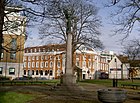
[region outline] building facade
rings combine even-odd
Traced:
[[[11,79],[18,77],[22,75],[23,71],[23,57],[24,51],[25,35],[25,17],[21,16],[19,12],[15,12],[17,13],[11,13],[6,16],[8,17],[3,20],[5,20],[5,24],[4,29],[8,30],[3,32],[3,37],[4,41],[3,43],[3,47],[0,64],[0,76],[3,76],[13,78]],[[14,10],[18,10],[21,8],[7,7],[5,13],[6,11],[14,9]]]
[[[114,52],[112,51],[100,51],[96,53],[95,60],[95,65],[94,63],[95,68],[95,72],[94,76],[95,74],[95,79],[108,79],[109,69],[109,65],[110,59],[111,61],[114,55]]]
[[[29,47],[25,49],[24,60],[24,76],[41,77],[45,77],[48,79],[53,79],[58,78],[63,74],[65,73],[65,69],[66,55],[65,53],[66,49],[66,45],[64,44],[57,44],[53,45],[49,45],[33,47]],[[96,55],[94,50],[87,48],[83,46],[78,49],[80,50],[76,50],[73,56],[73,68],[75,68],[75,66],[81,69],[82,71],[82,79],[92,79],[94,78],[95,66],[95,55]],[[77,74],[73,69],[75,75]]]
[[[129,77],[129,71],[130,65],[126,57],[124,57],[114,56],[110,62],[109,63],[109,79],[128,79]]]

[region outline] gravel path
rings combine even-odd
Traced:
[[[70,87],[64,86],[6,86],[0,87],[0,92],[2,92],[13,91],[22,93],[27,94],[31,94],[35,95],[35,99],[31,101],[27,102],[30,103],[102,103],[98,100],[97,95],[97,90],[107,88],[107,87],[94,84],[80,83],[80,84],[73,86],[68,86]],[[128,93],[128,97],[125,103],[140,103],[140,94],[139,90],[137,90],[127,89]]]

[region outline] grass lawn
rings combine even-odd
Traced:
[[[37,85],[35,84],[39,85],[46,84],[52,84],[53,85],[61,82],[60,81],[59,79],[54,79],[52,80],[17,80],[9,81],[11,80],[5,81],[0,81],[0,85],[33,85],[31,84],[35,85],[33,84]]]
[[[93,80],[87,79],[89,80],[84,80],[79,82],[86,83],[99,84],[99,85],[112,86],[113,84],[113,80],[109,79],[103,79]],[[140,80],[134,80],[132,83],[132,80],[118,80],[118,86],[121,86],[121,84],[140,84]]]
[[[26,103],[26,102],[31,100],[34,99],[33,95],[28,94],[24,94],[15,92],[0,92],[0,103]]]

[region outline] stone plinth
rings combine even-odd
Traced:
[[[64,74],[62,77],[62,84],[65,85],[75,85],[76,83],[76,76],[75,76],[71,74]]]

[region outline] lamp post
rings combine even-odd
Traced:
[[[6,60],[5,71],[5,77],[6,79],[7,69],[7,65],[8,53],[7,55],[8,51],[6,49]]]
[[[116,68],[116,72],[115,83],[115,87],[117,87],[117,59],[115,57]]]
[[[116,80],[117,78],[117,61],[115,57],[116,69]]]

